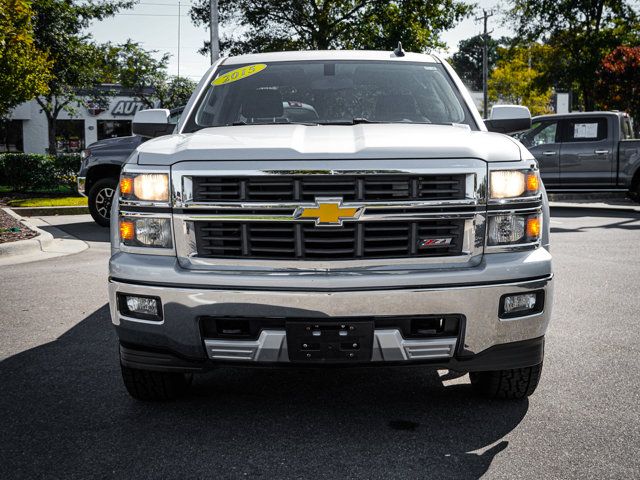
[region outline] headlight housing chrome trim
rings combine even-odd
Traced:
[[[541,200],[542,196],[541,181],[538,169],[534,165],[529,168],[499,168],[489,171],[488,180],[488,204],[500,204],[526,202]]]
[[[125,211],[120,210],[118,217],[118,226],[120,227],[122,219],[130,220],[135,223],[136,220],[143,219],[160,219],[167,222],[168,226],[170,245],[165,247],[159,246],[135,244],[127,244],[121,237],[120,232],[117,233],[119,240],[119,248],[122,252],[155,255],[160,255],[171,256],[175,255],[175,240],[173,232],[172,214],[168,213],[148,213]],[[136,234],[134,230],[134,239]]]
[[[127,164],[122,170],[119,183],[120,189],[119,203],[123,206],[136,207],[170,207],[171,203],[172,189],[170,172],[169,168],[140,166]],[[152,190],[158,187],[157,181],[163,183],[167,193],[161,198],[141,198],[136,195],[137,191],[141,189]],[[150,184],[141,185],[136,179],[148,178],[148,182],[156,182],[156,185]]]

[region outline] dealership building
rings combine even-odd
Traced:
[[[59,153],[67,152],[72,153],[77,152],[94,142],[107,138],[131,135],[131,124],[133,117],[138,110],[144,108],[144,104],[136,100],[132,93],[117,86],[108,86],[115,95],[109,98],[109,104],[105,109],[91,107],[90,97],[86,97],[87,101],[82,105],[71,104],[74,113],[61,112],[57,121],[57,145]],[[15,108],[7,120],[0,122],[0,152],[46,153],[48,149],[48,125],[46,117],[36,100],[23,103]]]

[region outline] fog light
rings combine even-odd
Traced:
[[[131,312],[146,314],[151,315],[157,315],[158,313],[157,303],[155,298],[149,298],[130,296],[126,296],[127,308]]]
[[[120,312],[124,315],[130,317],[149,320],[153,320],[157,321],[162,319],[161,300],[157,297],[132,295],[118,294],[118,303]]]
[[[509,314],[513,312],[530,310],[535,307],[536,299],[536,294],[524,294],[522,295],[509,296],[505,297],[504,306],[505,313]]]
[[[544,291],[540,291],[530,292],[522,294],[509,294],[502,296],[500,303],[499,316],[502,318],[506,318],[519,317],[542,312],[544,304]]]

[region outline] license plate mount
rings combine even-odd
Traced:
[[[289,358],[291,362],[314,363],[359,363],[371,361],[374,335],[374,322],[365,320],[349,321],[320,321],[292,320],[286,322],[286,335]]]

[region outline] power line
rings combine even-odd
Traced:
[[[161,3],[143,2],[139,2],[135,5],[141,5],[160,6],[180,6],[180,4],[187,5],[194,5],[195,3],[187,1],[183,2],[177,3]]]
[[[187,17],[190,15],[169,14],[157,14],[135,13],[117,13],[113,15],[120,16],[141,16],[162,17]]]

